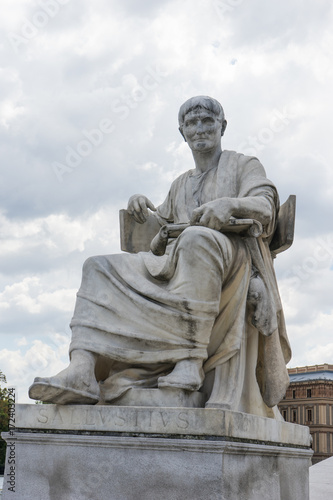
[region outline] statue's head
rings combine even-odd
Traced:
[[[207,110],[214,114],[216,118],[221,124],[221,136],[223,136],[227,123],[222,105],[216,100],[208,96],[196,96],[187,100],[180,108],[178,116],[179,126],[179,130],[183,136],[183,129],[185,116],[192,111],[203,109]]]
[[[204,127],[208,135],[215,134],[215,142],[220,141],[219,137],[223,136],[227,123],[225,119],[224,111],[220,103],[216,100],[207,96],[197,96],[191,98],[184,103],[180,108],[178,116],[179,126],[179,130],[186,142],[188,142],[191,149],[199,149],[197,148],[192,148],[193,144],[190,139],[195,137],[199,134],[204,133]],[[197,120],[201,114],[203,119],[204,120]]]

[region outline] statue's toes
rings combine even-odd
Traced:
[[[44,378],[37,377],[32,385],[29,389],[29,397],[33,399],[56,404],[96,404],[99,400],[100,396],[99,391],[99,387],[96,381],[88,389],[75,387],[65,384],[58,377]]]
[[[34,384],[37,383],[43,383],[45,384],[50,383],[50,378],[44,377],[45,378],[41,377],[35,377],[34,380]]]

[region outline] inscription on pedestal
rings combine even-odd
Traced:
[[[106,405],[48,405],[16,405],[16,429],[25,431],[34,430],[46,431],[84,432],[102,432],[148,434],[160,435],[213,436],[231,437],[248,441],[254,440],[269,443],[283,443],[293,446],[310,446],[310,435],[307,427],[243,413],[213,408],[172,408],[150,407],[133,407]]]
[[[124,427],[154,429],[158,428],[167,430],[171,427],[175,426],[180,429],[187,430],[190,424],[191,415],[184,411],[175,411],[173,412],[155,409],[100,407],[90,408],[85,408],[81,406],[73,407],[54,406],[51,411],[49,406],[39,407],[38,413],[35,417],[38,428],[43,428],[63,429],[67,424],[70,428],[81,427],[103,428],[111,426],[122,431]],[[194,415],[192,415],[192,424],[194,421]]]

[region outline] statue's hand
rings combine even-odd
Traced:
[[[233,214],[233,205],[232,198],[224,198],[216,200],[204,204],[193,211],[190,223],[192,225],[201,225],[213,229],[220,231],[228,224],[230,218]]]
[[[129,200],[127,209],[128,213],[132,215],[137,223],[144,223],[147,219],[149,215],[148,209],[153,210],[151,211],[156,211],[156,209],[152,202],[145,196],[140,194],[136,194],[131,196]]]

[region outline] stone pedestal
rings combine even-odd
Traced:
[[[154,500],[158,499],[225,500],[308,500],[308,471],[312,453],[308,428],[271,419],[217,409],[89,406],[17,405],[17,427],[13,435],[5,434],[8,449],[3,494],[3,499],[38,500]],[[11,472],[15,485],[15,492],[8,490]],[[14,467],[8,462],[15,456]]]

